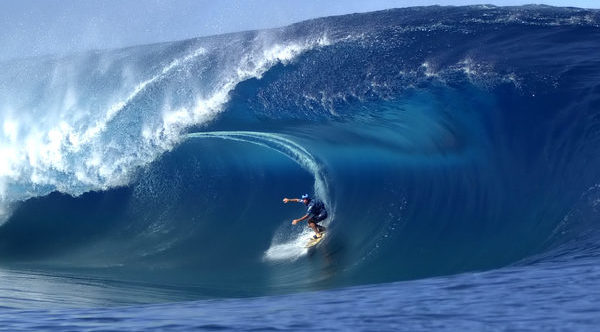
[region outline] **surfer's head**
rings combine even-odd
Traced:
[[[309,194],[303,194],[301,197],[301,201],[302,199],[303,203],[307,205],[311,200],[311,198]]]

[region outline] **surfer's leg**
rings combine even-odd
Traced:
[[[309,220],[308,225],[315,233],[317,237],[321,237],[321,234],[316,223],[312,221],[310,221]]]
[[[321,233],[326,231],[326,228],[318,223],[326,219],[327,217],[327,213],[321,213],[320,215],[316,217],[311,219],[310,222],[313,222],[315,225],[315,227],[319,234],[317,235],[321,237]]]
[[[323,212],[316,217],[312,219],[312,221],[315,222],[317,230],[318,228],[319,233],[325,232],[326,230],[326,228],[318,223],[319,223],[326,219],[328,216],[326,212]]]

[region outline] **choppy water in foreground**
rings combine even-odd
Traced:
[[[432,329],[453,330],[551,330],[559,329],[587,331],[594,330],[600,323],[600,287],[600,270],[598,257],[586,257],[573,260],[538,263],[527,266],[518,266],[489,271],[403,282],[399,282],[289,295],[253,298],[210,300],[135,306],[102,308],[25,310],[3,309],[0,313],[1,329],[13,331],[26,330],[45,331],[74,330],[81,331],[114,330],[143,331],[235,330],[242,331],[271,330],[299,330],[316,329],[328,331],[349,330],[365,330],[428,331]],[[110,286],[105,286],[106,295],[111,293]]]

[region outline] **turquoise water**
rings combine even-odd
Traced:
[[[542,328],[588,329],[596,323],[598,238],[600,93],[597,51],[600,33],[598,11],[534,6],[507,8],[476,6],[411,8],[311,20],[280,29],[247,32],[70,56],[23,59],[0,64],[0,150],[5,158],[0,166],[0,290],[1,319],[7,329],[144,330],[324,328],[390,330]],[[289,223],[304,213],[303,205],[281,204],[282,197],[296,197],[308,192],[324,200],[330,213],[328,238],[314,250],[304,249],[310,230]]]

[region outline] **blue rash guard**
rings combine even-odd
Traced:
[[[312,222],[317,223],[326,219],[328,215],[325,206],[325,204],[321,201],[317,199],[311,199],[309,203],[308,204],[307,214],[309,215],[309,219],[308,222]]]

